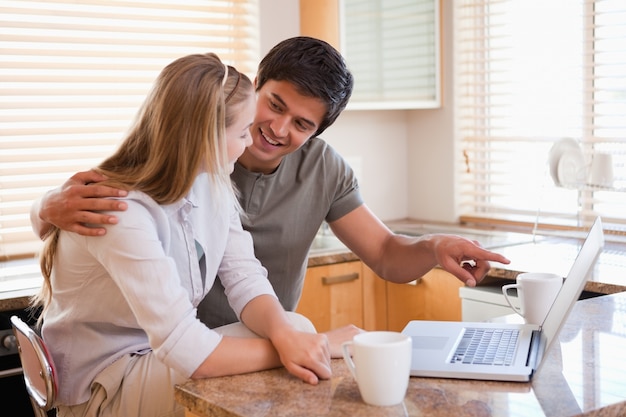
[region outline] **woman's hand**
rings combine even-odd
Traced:
[[[330,350],[327,336],[323,334],[311,333],[294,330],[280,332],[278,335],[272,338],[272,342],[278,353],[281,362],[290,373],[306,382],[314,385],[318,383],[320,379],[328,379],[331,377],[330,354]]]

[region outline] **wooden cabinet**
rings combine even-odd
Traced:
[[[353,324],[366,330],[388,330],[401,331],[408,321],[417,319],[428,320],[461,320],[461,302],[458,288],[463,285],[457,278],[440,269],[434,269],[412,284],[395,284],[387,282],[380,278],[369,268],[360,261],[351,261],[321,266],[309,267],[305,279],[302,297],[296,310],[310,319],[320,333],[350,324]]]
[[[400,331],[411,320],[430,320],[461,321],[461,300],[459,296],[459,288],[464,284],[451,274],[441,269],[435,268],[414,283],[404,284],[395,284],[387,282],[387,291],[386,295],[387,307],[387,321],[389,330]]]
[[[364,295],[364,329],[369,331],[376,330],[387,330],[388,326],[387,319],[387,282],[379,277],[368,267],[364,264],[362,264]]]
[[[300,33],[304,36],[308,36],[324,40],[340,51],[340,33],[339,0],[300,0]]]
[[[349,324],[353,324],[366,330],[386,330],[386,283],[378,277],[360,261],[352,261],[308,268],[304,284],[303,293],[296,311],[308,317],[313,323],[318,331],[322,332],[341,327]]]
[[[296,311],[309,318],[315,326],[318,332],[323,332],[349,324],[353,324],[359,327],[363,327],[363,281],[361,261],[354,261],[308,268],[304,284],[303,294]]]

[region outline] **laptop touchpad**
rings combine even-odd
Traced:
[[[413,349],[423,349],[438,350],[443,349],[447,342],[449,338],[448,337],[434,336],[412,336]]]

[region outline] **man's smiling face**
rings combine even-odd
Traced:
[[[255,172],[271,173],[277,168],[284,156],[297,150],[316,132],[326,113],[326,107],[321,99],[309,97],[299,93],[293,84],[287,81],[268,80],[257,92],[257,100],[255,120],[251,128],[252,143],[239,159],[239,163],[249,170]]]

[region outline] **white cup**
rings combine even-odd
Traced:
[[[517,275],[516,284],[503,285],[502,289],[505,299],[514,311],[524,318],[526,323],[541,325],[545,318],[561,288],[563,282],[563,278],[557,274],[549,273],[544,273],[530,272]],[[519,307],[517,307],[511,302],[508,290],[516,288],[519,302]]]
[[[390,406],[402,403],[405,397],[409,382],[412,350],[412,342],[411,338],[398,332],[384,331],[375,331],[357,334],[352,341],[344,342],[342,346],[344,360],[357,383],[360,392],[364,402],[371,405],[380,406]],[[352,356],[349,354],[352,349]]]
[[[612,187],[614,178],[612,155],[607,153],[595,153],[592,160],[589,178],[589,183],[592,185],[608,187]]]

